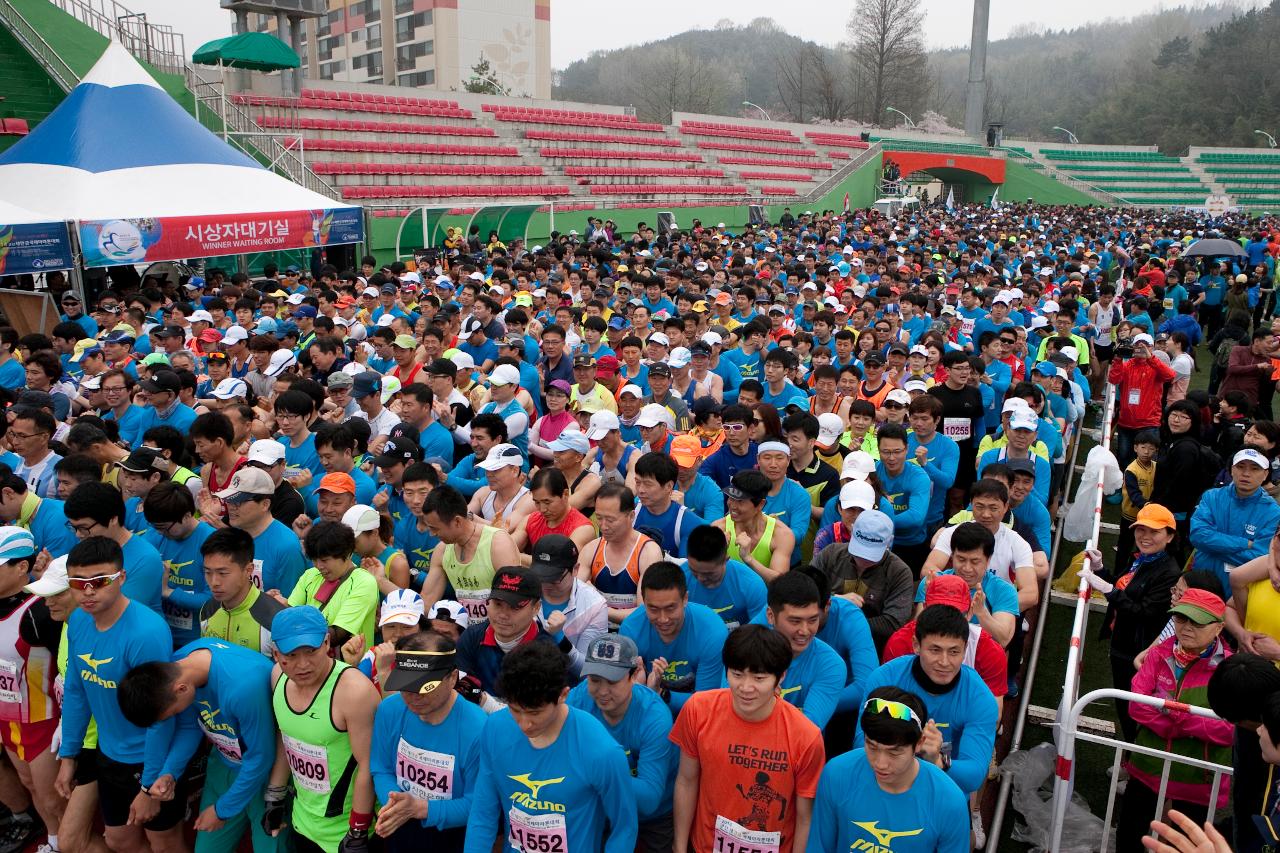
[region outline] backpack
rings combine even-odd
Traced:
[[[1226,369],[1229,363],[1231,351],[1235,346],[1239,345],[1239,341],[1235,338],[1226,336],[1218,346],[1214,354],[1214,364],[1221,369]]]
[[[1218,475],[1223,469],[1222,459],[1213,449],[1204,444],[1200,444],[1198,464],[1195,475],[1196,482],[1192,484],[1194,493],[1200,494],[1213,487]]]

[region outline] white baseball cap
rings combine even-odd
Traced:
[[[852,556],[871,561],[879,561],[892,545],[894,534],[893,522],[887,515],[873,508],[862,512],[852,527],[848,550]]]
[[[465,630],[469,625],[469,615],[464,606],[454,600],[442,599],[433,604],[427,617],[432,620],[449,621]]]
[[[1149,335],[1145,333],[1139,333],[1132,338],[1132,342],[1135,346],[1140,343],[1144,343],[1149,346],[1154,346],[1154,339]]]
[[[493,446],[485,459],[476,466],[487,471],[496,471],[504,467],[522,467],[524,462],[524,455],[515,445],[504,443]]]
[[[265,374],[270,377],[274,377],[278,376],[287,369],[296,365],[297,361],[296,357],[292,351],[285,349],[281,349],[274,352],[270,357],[269,363]]]
[[[663,423],[669,430],[674,430],[674,419],[671,412],[664,406],[656,403],[651,403],[642,407],[636,421],[637,427],[653,427]]]
[[[252,443],[246,456],[247,461],[270,466],[285,460],[285,448],[280,442],[270,439],[259,439]]]
[[[190,314],[188,318],[189,322],[203,322],[212,323],[213,319],[211,315],[207,310],[201,309],[197,309]]]
[[[1232,466],[1245,462],[1250,462],[1264,469],[1270,469],[1270,463],[1262,453],[1253,448],[1246,447],[1237,452],[1232,459]]]
[[[872,486],[864,480],[853,480],[844,484],[841,488],[839,495],[840,508],[845,509],[859,508],[863,510],[871,510],[876,508],[875,492]]]
[[[508,364],[502,364],[495,367],[490,375],[490,385],[518,385],[520,381],[520,375],[519,371],[515,366]]]
[[[1029,408],[1016,410],[1011,414],[1009,426],[1011,430],[1026,430],[1035,431],[1038,429],[1039,421],[1038,417]]]
[[[691,354],[690,350],[684,347],[677,347],[671,351],[668,357],[667,364],[674,369],[682,368],[688,366],[691,360]]]
[[[23,589],[29,593],[41,597],[51,597],[69,589],[67,565],[67,556],[64,555],[54,559],[48,564],[38,580],[26,585]]]
[[[700,340],[712,346],[723,344],[723,337],[718,333],[712,331],[708,331],[701,336]]]
[[[619,392],[619,397],[629,394],[636,397],[641,398],[645,396],[644,392],[639,386],[632,384],[627,384]]]
[[[379,627],[389,624],[397,624],[409,626],[417,626],[425,613],[425,605],[423,600],[417,592],[407,589],[397,589],[389,593],[381,606],[379,622]],[[347,516],[354,510],[362,508],[358,506],[348,511]],[[372,509],[367,506],[363,509]]]
[[[844,431],[844,423],[840,416],[834,413],[826,413],[818,416],[819,432],[817,440],[818,444],[824,447],[833,447],[839,440]]]
[[[377,531],[380,527],[380,515],[372,506],[357,504],[347,510],[341,519],[342,523],[350,528],[357,535],[364,532]]]
[[[247,340],[249,336],[247,330],[240,326],[231,326],[225,333],[221,341],[221,345],[230,345]]]
[[[214,398],[221,400],[227,400],[246,397],[248,392],[248,387],[244,380],[230,377],[221,380],[211,393]]]
[[[670,344],[669,338],[663,332],[655,332],[648,337],[646,343],[655,343],[668,348]]]
[[[875,461],[867,451],[855,450],[845,457],[842,467],[841,479],[865,480],[869,474],[874,473],[876,466]]]
[[[598,441],[604,438],[611,431],[621,429],[621,422],[616,414],[606,409],[592,413],[586,434],[588,439]]]

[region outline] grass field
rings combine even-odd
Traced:
[[[1067,656],[1074,614],[1072,606],[1054,603],[1049,608],[1035,682],[1032,687],[1031,704],[1056,709],[1062,698]],[[1088,801],[1091,811],[1100,817],[1104,815],[1110,780],[1106,773],[1115,757],[1112,750],[1082,742],[1078,747],[1076,767],[1076,791]],[[1078,696],[1091,690],[1112,686],[1107,641],[1098,639],[1103,614],[1091,612],[1084,644],[1084,662]],[[1014,823],[1021,818],[1011,807],[1006,814],[999,850],[1003,853],[1029,850],[1028,845],[1010,839]],[[1052,730],[1045,725],[1028,722],[1021,745],[1023,750],[1052,740]],[[1207,389],[1211,354],[1201,345],[1196,354],[1198,369],[1192,376],[1191,389]],[[1063,540],[1055,564],[1055,577],[1065,569],[1084,546]],[[1087,716],[1115,723],[1115,707],[1109,702],[1091,704],[1085,712]],[[1115,556],[1115,535],[1103,533],[1100,550],[1109,566]],[[1119,505],[1103,504],[1103,522],[1118,523],[1120,512]],[[1095,442],[1085,436],[1079,452],[1078,461],[1082,465]],[[1097,417],[1092,414],[1085,419],[1087,428],[1097,427]],[[1078,474],[1073,478],[1072,498],[1078,481]]]

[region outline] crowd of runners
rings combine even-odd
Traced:
[[[598,219],[533,247],[455,231],[429,260],[228,275],[224,270],[122,290],[49,282],[63,314],[49,336],[0,327],[0,589],[1,853],[31,846],[50,851],[445,851],[733,853],[966,851],[984,842],[979,792],[993,774],[996,737],[1018,691],[1028,625],[1049,573],[1070,448],[1110,382],[1115,388],[1122,538],[1083,575],[1105,599],[1115,686],[1215,708],[1224,720],[1119,707],[1124,736],[1164,751],[1248,763],[1216,804],[1201,773],[1177,771],[1167,799],[1199,823],[1214,805],[1232,806],[1237,849],[1261,849],[1277,796],[1265,773],[1280,734],[1280,691],[1264,690],[1280,657],[1279,430],[1270,409],[1280,365],[1272,296],[1280,242],[1259,222],[1160,212],[1008,205],[904,212],[784,212],[775,226],[630,232]],[[1135,755],[1127,764],[1119,849],[1136,850],[1154,812],[1162,774]],[[1242,257],[1185,258],[1187,246],[1205,235],[1238,241]],[[1191,389],[1194,371],[1210,372],[1209,392]]]

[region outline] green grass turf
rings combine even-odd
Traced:
[[[1074,616],[1073,607],[1054,604],[1049,609],[1035,683],[1032,687],[1032,704],[1052,708],[1058,707],[1063,693],[1067,653]],[[1082,742],[1077,748],[1076,771],[1076,791],[1084,797],[1095,815],[1103,816],[1110,782],[1107,772],[1114,759],[1114,750]],[[1084,659],[1078,695],[1083,695],[1092,689],[1112,687],[1107,641],[1098,639],[1103,613],[1091,613],[1084,644]],[[1009,838],[1014,825],[1021,817],[1010,807],[1006,813],[999,849],[1002,853],[1018,853],[1031,849],[1025,844]],[[1190,384],[1191,389],[1207,389],[1212,356],[1203,345],[1196,352],[1197,367]],[[1025,749],[1052,740],[1052,731],[1046,726],[1030,723],[1026,728],[1021,746]],[[1055,566],[1055,577],[1062,572],[1084,546],[1063,540]],[[1109,702],[1092,704],[1084,711],[1085,715],[1115,722],[1115,706]],[[1103,534],[1101,549],[1108,564],[1114,559],[1115,535]],[[1103,521],[1113,523],[1119,522],[1120,506],[1103,503]],[[1079,452],[1078,461],[1082,465],[1095,442],[1085,436]],[[1096,415],[1085,419],[1090,428],[1096,426]],[[1073,498],[1078,480],[1078,474],[1073,478],[1072,493]]]

